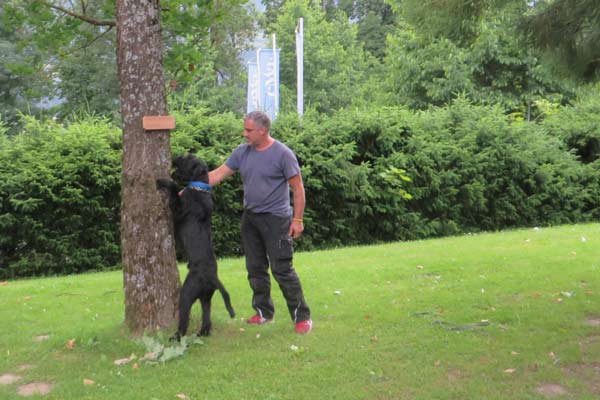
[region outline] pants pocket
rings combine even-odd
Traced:
[[[279,240],[279,259],[282,260],[291,260],[293,256],[293,239],[290,237],[284,237]]]

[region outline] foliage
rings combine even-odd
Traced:
[[[574,107],[555,107],[538,123],[507,116],[501,107],[474,105],[462,98],[448,106],[417,112],[394,107],[365,110],[348,110],[328,115],[309,110],[301,120],[293,113],[280,115],[273,125],[273,136],[291,147],[297,155],[302,169],[307,199],[305,215],[306,230],[297,248],[308,249],[421,238],[514,227],[587,221],[600,216],[600,179],[597,174],[596,125],[598,97],[594,94],[584,98]],[[76,272],[116,264],[118,259],[119,164],[120,150],[115,128],[101,120],[84,120],[65,127],[49,122],[42,124],[29,119],[25,132],[14,138],[2,137],[2,158],[10,160],[1,171],[2,218],[2,262],[4,276]],[[181,103],[174,112],[178,126],[171,136],[172,155],[195,153],[207,161],[211,169],[218,167],[241,142],[242,120],[233,113],[217,114]],[[242,184],[237,174],[214,188],[213,240],[218,256],[241,254],[239,223],[242,210]],[[591,149],[582,164],[568,148]]]
[[[393,103],[398,104],[403,104],[413,108],[421,109],[433,105],[443,106],[462,93],[476,93],[475,84],[472,79],[473,67],[467,61],[469,56],[468,52],[455,45],[452,41],[442,38],[431,42],[427,39],[420,36],[407,26],[404,30],[400,30],[388,39],[388,54],[386,59],[387,81],[387,90],[394,94]]]
[[[449,107],[419,114],[411,130],[411,137],[401,155],[400,167],[412,173],[413,184],[410,189],[413,199],[409,204],[412,212],[417,212],[424,223],[420,227],[427,236],[477,230],[495,230],[515,226],[546,225],[585,220],[598,213],[598,202],[594,195],[598,188],[598,181],[592,168],[581,164],[570,154],[562,149],[562,143],[549,135],[537,125],[524,122],[510,122],[497,107],[475,107],[461,100]]]
[[[175,1],[171,3],[163,14],[163,26],[165,34],[165,46],[168,50],[165,60],[165,67],[168,79],[174,92],[171,97],[188,97],[192,95],[196,103],[200,103],[217,112],[242,111],[245,106],[246,74],[245,67],[240,60],[240,54],[247,50],[255,34],[257,16],[253,7],[244,0],[231,0],[215,2],[208,2],[204,0],[189,0],[185,2]]]
[[[143,336],[138,342],[145,347],[146,353],[140,360],[151,364],[164,363],[180,357],[184,356],[191,344],[192,345],[201,345],[205,343],[198,336],[185,336],[177,343],[171,343],[167,346],[161,342],[165,341],[160,337]]]
[[[71,16],[49,4],[60,7],[61,3],[38,0],[7,0],[3,21],[9,29],[18,33],[15,37],[19,62],[13,64],[22,69],[28,67],[32,74],[45,72],[53,77],[49,82],[53,89],[51,96],[61,100],[56,112],[58,117],[62,118],[76,112],[115,117],[118,110],[118,80],[116,76],[114,1],[85,2],[80,0],[63,9],[78,16]],[[228,0],[224,2],[212,2],[203,0],[161,1],[166,77],[176,95],[191,87],[196,91],[197,100],[205,101],[218,111],[230,109],[240,110],[245,87],[242,67],[237,54],[246,49],[254,33],[254,11],[241,0]],[[44,61],[32,64],[31,57],[25,58],[20,47],[38,49],[43,52]],[[215,95],[220,95],[220,101],[212,101]]]
[[[522,27],[528,34],[537,47],[555,52],[560,62],[567,65],[577,75],[591,81],[597,81],[600,77],[600,3],[595,0],[546,0],[537,2],[530,12],[526,15],[522,23]]]
[[[578,157],[585,163],[591,163],[600,160],[600,91],[599,93],[600,85],[597,85],[589,90],[581,94],[571,107],[561,107],[551,112],[544,121],[543,125],[551,135],[554,135],[564,141],[569,148],[575,151]]]
[[[541,61],[540,56],[526,47],[523,40],[511,30],[513,14],[508,13],[494,15],[480,21],[476,35],[465,45],[443,36],[434,37],[421,33],[407,25],[388,38],[388,50],[386,64],[388,91],[394,93],[393,101],[414,108],[424,109],[431,105],[442,106],[461,96],[468,98],[475,102],[489,105],[497,104],[510,113],[517,113],[524,119],[533,119],[541,112],[534,107],[540,98],[563,104],[573,97],[573,91],[568,82],[559,80]]]
[[[405,21],[418,28],[421,32],[434,37],[444,37],[461,44],[467,43],[477,37],[479,24],[484,17],[489,14],[489,10],[496,7],[501,8],[508,4],[519,3],[522,10],[525,6],[525,2],[518,0],[447,0],[443,2],[436,0],[390,0],[392,6],[401,13]]]
[[[9,17],[3,7],[0,7],[0,118],[9,126],[11,134],[19,129],[19,120],[18,113],[26,111],[32,114],[38,113],[36,105],[41,99],[45,91],[45,84],[47,80],[47,74],[38,68],[42,62],[42,56],[39,50],[34,46],[19,46],[18,42],[22,29],[11,29]]]
[[[99,38],[95,38],[93,45],[81,43],[79,48],[72,52],[59,54],[52,66],[57,79],[54,95],[60,100],[56,113],[57,118],[63,119],[77,113],[100,115],[106,116],[115,121],[119,120],[119,84],[116,65],[115,32],[106,30]],[[80,29],[90,29],[90,26],[84,26]]]
[[[507,13],[511,15],[510,22],[504,26],[510,29],[515,37],[519,35],[522,49],[536,49],[549,50],[552,59],[546,60],[546,64],[555,64],[566,66],[563,71],[568,75],[594,82],[598,79],[600,48],[599,40],[600,4],[595,0],[538,0],[534,1],[512,0],[449,0],[441,2],[437,0],[391,0],[392,6],[401,13],[405,20],[424,34],[436,37],[443,37],[465,46],[469,44],[479,36],[482,21]]]
[[[0,157],[3,161],[0,170],[0,278],[56,274],[66,274],[110,267],[118,264],[120,253],[119,248],[120,168],[121,148],[119,132],[113,125],[104,120],[88,119],[64,126],[49,121],[41,122],[27,117],[23,132],[13,137],[2,136],[0,142]]]
[[[462,100],[449,107],[414,114],[398,109],[340,113],[326,120],[311,121],[306,117],[302,122],[302,130],[296,134],[282,135],[304,162],[307,190],[309,220],[318,221],[318,226],[312,226],[308,235],[319,245],[362,243],[383,240],[411,239],[478,230],[492,230],[515,226],[552,224],[584,220],[597,214],[599,202],[594,196],[598,189],[598,180],[593,169],[583,165],[562,149],[561,142],[549,136],[536,125],[520,122],[511,123],[498,108],[472,106]],[[385,178],[385,173],[393,168],[405,170],[411,181],[403,187],[413,198],[407,202]],[[276,127],[281,134],[284,128],[277,123]]]

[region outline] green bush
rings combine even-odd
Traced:
[[[573,149],[582,162],[586,163],[590,163],[600,159],[600,85],[598,85],[589,92],[589,94],[583,94],[572,106],[566,107],[561,107],[549,113],[543,124],[548,133],[557,137],[564,141],[569,148]]]
[[[120,259],[119,237],[120,175],[121,144],[119,130],[104,120],[84,120],[68,126],[62,126],[52,122],[40,122],[28,117],[21,134],[8,138],[1,134],[0,147],[0,247],[0,277],[4,279],[22,276],[74,273],[116,265]]]
[[[410,139],[403,153],[401,167],[413,174],[411,210],[418,213],[431,228],[426,230],[427,235],[441,235],[480,230],[494,230],[520,226],[544,225],[582,221],[592,218],[588,210],[596,208],[599,202],[590,195],[598,186],[593,170],[578,162],[574,156],[563,149],[562,142],[547,134],[539,125],[525,122],[511,122],[500,108],[473,106],[459,100],[451,106],[417,114]]]
[[[273,125],[273,136],[287,144],[296,152],[302,169],[307,198],[304,235],[298,242],[299,250],[422,238],[526,226],[539,226],[587,221],[600,217],[600,178],[597,173],[600,159],[582,162],[569,150],[568,135],[557,134],[569,130],[573,120],[547,117],[542,123],[515,121],[499,107],[473,105],[462,99],[448,106],[416,112],[401,108],[380,108],[369,110],[348,110],[329,116],[310,111],[300,120],[295,114],[281,114]],[[119,260],[119,193],[121,146],[119,130],[105,121],[88,119],[64,127],[50,122],[41,123],[29,118],[23,133],[13,137],[0,134],[0,154],[4,162],[0,168],[0,264],[2,277],[71,273],[116,265]],[[210,168],[217,168],[242,141],[242,119],[236,114],[210,114],[207,110],[191,107],[176,113],[177,127],[171,134],[172,155],[194,153],[206,160]],[[213,238],[217,256],[241,255],[239,227],[243,197],[239,174],[214,189]],[[593,120],[595,107],[581,108],[581,121]],[[556,112],[570,113],[566,106]]]

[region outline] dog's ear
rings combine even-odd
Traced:
[[[208,170],[205,164],[198,162],[194,164],[193,171],[192,175],[194,180],[203,182],[207,183],[208,181]]]
[[[182,161],[184,160],[184,156],[180,155],[173,158],[172,162],[172,166],[176,168],[180,165],[181,165]]]

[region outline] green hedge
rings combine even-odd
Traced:
[[[580,222],[599,217],[599,183],[595,165],[582,163],[569,151],[561,138],[546,132],[548,128],[539,124],[514,121],[499,108],[476,106],[458,100],[451,106],[416,113],[399,108],[383,108],[371,111],[346,111],[330,116],[308,112],[301,121],[294,115],[280,115],[273,127],[273,135],[289,145],[297,154],[302,168],[307,195],[306,232],[297,245],[304,249],[422,238],[513,227]],[[175,133],[173,140],[174,152],[192,151],[201,154],[214,167],[218,166],[241,141],[242,121],[234,115],[210,117],[189,112],[176,118],[186,126],[185,131]],[[239,219],[242,194],[239,180],[235,179],[215,188],[217,211],[214,223],[218,255],[239,254]],[[413,198],[409,201],[401,195],[399,185],[390,184],[389,175],[392,170],[404,170],[412,182],[400,182]]]
[[[27,118],[22,133],[13,137],[0,136],[0,261],[0,275],[1,279],[24,276],[73,273],[113,266],[119,262],[120,252],[118,235],[119,227],[121,142],[119,130],[104,120],[88,120],[72,124],[66,127],[49,121],[39,122],[32,118]]]
[[[294,115],[280,115],[273,127],[273,136],[289,145],[297,154],[302,168],[307,197],[304,234],[298,245],[300,249],[308,249],[396,240],[407,240],[488,230],[589,221],[600,217],[600,183],[598,158],[581,160],[568,132],[573,132],[572,119],[564,118],[565,126],[561,125],[561,115],[571,115],[573,108],[561,107],[541,123],[512,121],[500,108],[477,106],[457,100],[450,106],[415,113],[401,108],[345,111],[329,116],[308,112],[301,121]],[[0,136],[0,152],[3,162],[0,171],[0,277],[71,273],[112,266],[119,262],[119,190],[121,149],[119,129],[104,120],[86,120],[66,126],[29,119],[22,134],[15,137]],[[177,126],[171,137],[173,154],[197,153],[213,168],[219,166],[242,140],[242,120],[235,114],[209,115],[205,110],[193,108],[176,114]],[[215,188],[214,240],[218,256],[240,255],[239,223],[242,201],[241,183],[238,175]],[[581,124],[596,117],[594,107],[577,105]]]

